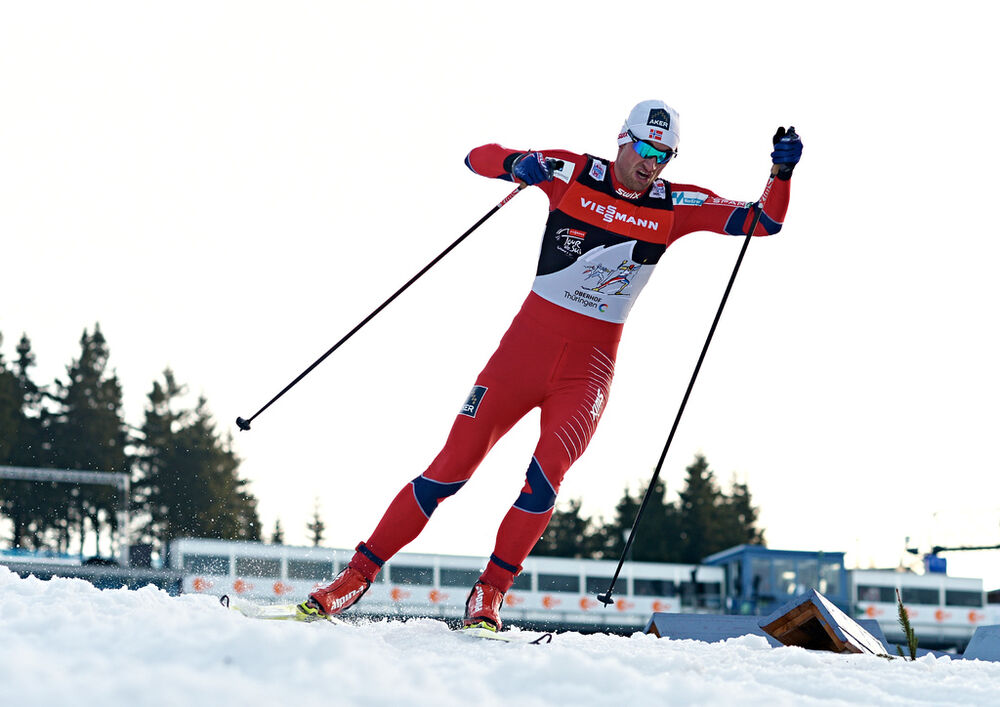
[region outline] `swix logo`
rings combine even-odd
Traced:
[[[612,204],[605,205],[597,203],[589,199],[581,197],[581,207],[596,213],[602,215],[604,221],[610,223],[617,221],[623,222],[652,230],[658,230],[659,222],[650,219],[636,218],[628,214],[624,213],[618,211],[616,206]]]
[[[638,192],[635,192],[627,190],[619,186],[620,187],[616,187],[616,193],[620,196],[624,198],[633,199],[637,199],[642,195]]]
[[[597,394],[590,411],[591,419],[596,421],[600,416],[601,411],[605,401],[605,397],[602,390],[598,389]]]

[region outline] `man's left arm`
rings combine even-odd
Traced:
[[[752,222],[758,204],[763,204],[763,210],[758,224],[754,231],[753,236],[772,235],[780,231],[789,204],[791,175],[801,156],[802,148],[801,140],[793,128],[786,129],[781,126],[773,137],[772,168],[771,175],[760,198],[755,202],[744,202],[727,199],[719,196],[710,190],[693,185],[672,184],[675,213],[674,229],[671,240],[695,231],[707,231],[731,235],[746,235]]]

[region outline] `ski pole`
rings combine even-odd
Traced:
[[[374,310],[322,355],[249,418],[237,417],[236,424],[241,431],[249,430],[251,422],[293,387],[371,320],[422,276],[442,259],[488,219],[528,185],[522,182],[518,187],[497,204],[471,227],[438,255],[393,294]]]
[[[764,195],[755,207],[755,214],[742,246],[718,309],[692,375],[661,454],[638,510],[617,566],[606,593],[597,595],[597,599],[606,606],[613,604],[612,593],[634,538],[640,520],[649,500],[683,413],[719,321],[753,233],[758,225],[775,172],[773,170]]]

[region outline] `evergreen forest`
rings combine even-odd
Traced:
[[[9,521],[4,544],[17,548],[84,554],[84,547],[107,547],[102,538],[121,539],[120,510],[128,503],[132,542],[163,548],[172,538],[184,536],[255,540],[260,537],[257,501],[239,475],[240,461],[233,452],[231,434],[220,434],[203,398],[187,409],[182,403],[187,392],[168,367],[151,385],[146,400],[143,420],[137,428],[124,418],[122,384],[109,364],[110,349],[98,323],[91,331],[83,330],[78,356],[66,367],[65,376],[43,385],[32,378],[36,359],[29,337],[23,334],[10,361],[3,354],[3,339],[0,333],[0,466],[128,474],[131,481],[131,497],[125,500],[114,486],[93,483],[75,484],[0,478],[0,519]]]
[[[765,545],[764,530],[758,527],[759,510],[753,505],[748,486],[733,479],[727,492],[722,490],[704,455],[698,454],[687,468],[684,484],[674,499],[668,499],[666,486],[661,477],[654,486],[635,532],[635,537],[628,552],[628,559],[636,561],[696,564],[709,555],[740,544]],[[574,498],[555,512],[545,533],[531,555],[618,560],[623,552],[648,486],[642,486],[634,496],[627,488],[616,507],[614,517],[608,521],[581,515],[582,501]]]

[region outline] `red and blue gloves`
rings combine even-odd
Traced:
[[[514,162],[511,169],[511,173],[515,180],[521,181],[530,186],[545,181],[552,181],[554,170],[559,167],[555,164],[558,160],[546,159],[541,152],[530,152],[519,156]]]
[[[787,131],[784,127],[779,127],[772,139],[774,148],[771,154],[772,163],[778,167],[776,175],[779,179],[788,180],[791,176],[795,166],[799,162],[802,152],[802,141],[795,131],[794,127],[789,127]]]

